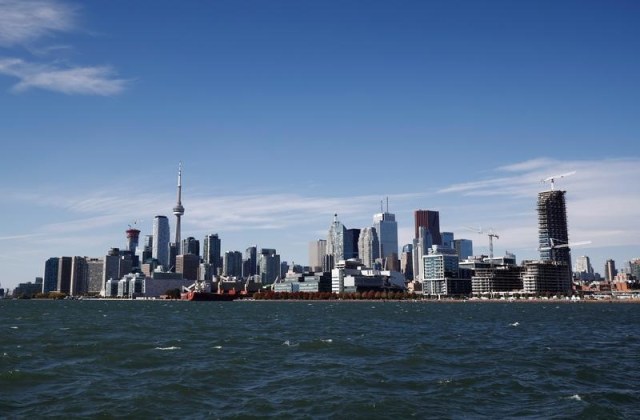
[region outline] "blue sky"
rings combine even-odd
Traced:
[[[277,248],[284,260],[307,263],[307,242],[324,237],[335,212],[348,228],[369,226],[381,200],[389,195],[391,211],[397,214],[401,244],[411,241],[413,209],[439,209],[443,229],[473,240],[476,253],[487,252],[487,239],[470,231],[465,226],[491,227],[500,234],[495,252],[514,251],[519,259],[536,257],[536,193],[545,188],[540,178],[575,170],[576,174],[557,183],[567,192],[571,241],[593,241],[571,253],[590,256],[598,272],[608,257],[619,263],[640,256],[640,145],[640,5],[632,1],[238,1],[134,1],[0,0],[0,193],[3,197],[0,231],[0,284],[8,287],[41,275],[47,257],[66,255],[103,256],[110,246],[124,246],[124,229],[136,219],[143,234],[150,234],[153,215],[172,213],[178,161],[184,163],[183,237],[220,233],[223,250],[244,250],[248,245]]]

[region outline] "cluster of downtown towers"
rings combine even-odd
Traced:
[[[182,167],[178,172],[177,203],[172,212],[176,217],[175,241],[171,242],[169,220],[166,216],[159,215],[154,218],[152,235],[146,235],[139,245],[139,230],[131,227],[127,231],[127,249],[112,248],[104,258],[72,257],[51,258],[46,262],[42,288],[43,292],[57,291],[73,295],[100,292],[108,279],[118,279],[131,271],[141,271],[148,276],[154,271],[175,272],[190,280],[210,280],[217,275],[257,280],[265,285],[284,277],[288,268],[297,271],[331,271],[343,260],[358,260],[363,267],[402,272],[407,280],[427,281],[423,257],[433,254],[455,256],[460,262],[473,256],[472,240],[454,238],[453,232],[441,232],[439,211],[419,210],[414,211],[415,233],[413,243],[402,246],[402,253],[398,252],[398,230],[394,214],[384,211],[374,215],[372,226],[361,229],[347,229],[335,214],[326,238],[309,243],[309,267],[290,267],[281,260],[275,249],[262,248],[259,253],[256,246],[248,247],[243,255],[240,251],[229,251],[221,255],[221,241],[217,233],[204,236],[202,256],[200,252],[200,242],[192,237],[181,240],[181,218],[185,210],[181,202]],[[568,244],[568,238],[564,191],[551,190],[538,194],[538,211],[540,260],[562,265],[560,290],[570,288],[570,252],[568,246],[555,248],[554,244]]]

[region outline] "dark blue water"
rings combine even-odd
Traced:
[[[329,302],[225,302],[57,301],[0,301],[0,417],[55,416],[95,417],[110,416],[181,418],[253,417],[456,418],[463,417],[640,418],[640,304]]]

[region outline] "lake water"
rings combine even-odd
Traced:
[[[529,417],[640,418],[640,304],[551,303],[292,302],[66,301],[18,301],[0,300],[0,417],[18,418],[35,416],[82,417],[245,418],[271,416],[294,418],[424,418]]]

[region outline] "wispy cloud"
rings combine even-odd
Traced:
[[[64,32],[71,31],[74,27],[76,13],[74,8],[58,1],[48,0],[0,0],[0,46],[8,47],[17,46],[24,46],[44,37],[50,36],[58,32]]]
[[[122,93],[127,85],[127,80],[118,78],[114,69],[108,66],[95,66],[61,65],[55,61],[47,63],[38,63],[14,57],[0,57],[0,74],[17,78],[19,82],[12,87],[12,91],[18,93],[33,89],[42,89],[72,95],[87,95],[110,96]],[[73,32],[76,28],[76,9],[63,2],[55,0],[0,0],[0,47],[22,47],[29,51],[45,52],[52,54],[69,49],[69,45],[56,45],[34,46],[35,43],[61,32]]]
[[[18,78],[19,82],[13,87],[13,92],[22,92],[33,88],[37,88],[64,93],[70,95],[77,94],[107,96],[115,95],[121,93],[125,88],[127,80],[115,78],[113,69],[106,67],[83,67],[57,68],[51,65],[45,65],[29,63],[17,58],[0,59],[0,73]]]

